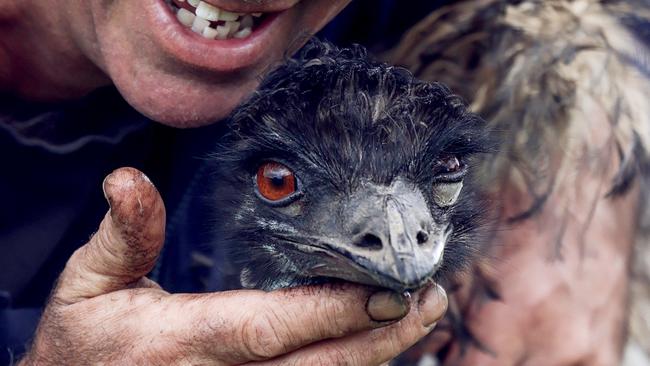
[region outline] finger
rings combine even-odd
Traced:
[[[59,279],[57,287],[54,293],[53,300],[61,303],[68,304],[125,288],[132,287],[151,270],[158,256],[164,242],[165,209],[161,198],[155,187],[144,174],[134,168],[123,168],[115,171],[105,178],[103,185],[104,193],[110,208],[99,228],[87,244],[78,249],[71,257]]]
[[[172,328],[177,330],[177,337],[210,357],[220,359],[230,363],[238,363],[272,358],[320,340],[344,336],[360,331],[384,326],[405,316],[409,309],[409,302],[403,295],[350,284],[332,284],[289,289],[269,293],[252,290],[233,291],[208,295],[174,295],[181,309],[175,311],[183,315]]]
[[[443,289],[436,285],[424,291],[419,296],[408,315],[397,323],[384,328],[363,332],[346,337],[316,343],[273,360],[248,364],[259,366],[290,365],[380,365],[393,359],[412,346],[433,329],[437,321],[443,317],[447,307],[447,298]]]

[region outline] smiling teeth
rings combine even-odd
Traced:
[[[196,32],[197,33],[202,34],[205,28],[209,27],[210,23],[209,21],[198,16],[196,16],[193,23],[191,27],[192,31]]]
[[[236,13],[231,12],[224,10],[222,10],[220,15],[219,20],[228,21],[234,21],[238,19],[240,15]]]
[[[203,30],[202,35],[203,37],[211,39],[215,39],[216,38],[218,34],[217,30],[210,27],[205,27]]]
[[[228,34],[229,36],[233,36],[235,33],[239,31],[240,27],[240,23],[235,21],[227,21],[225,24],[226,28],[227,26],[229,31]]]
[[[229,27],[224,25],[225,26],[217,26],[216,30],[217,34],[215,38],[220,40],[227,39],[229,34]]]
[[[236,38],[242,39],[248,37],[252,32],[251,28],[244,28],[235,33],[233,36]]]
[[[181,24],[206,38],[222,40],[235,38],[240,39],[247,38],[252,34],[256,19],[261,17],[263,13],[256,13],[248,14],[231,12],[199,0],[176,0],[170,3],[176,14],[177,19]]]
[[[215,21],[219,20],[220,16],[220,9],[213,6],[202,1],[201,1],[196,8],[196,15],[209,21]]]
[[[181,8],[182,9],[179,9],[176,15],[179,22],[187,27],[191,27],[193,23],[196,16],[195,14],[185,9]]]

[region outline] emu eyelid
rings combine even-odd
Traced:
[[[433,199],[434,203],[440,207],[448,207],[454,205],[457,201],[460,195],[463,185],[463,181],[461,180],[456,182],[444,182],[434,183],[432,191]]]

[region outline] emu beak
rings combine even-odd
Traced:
[[[328,240],[325,246],[329,255],[328,264],[316,270],[318,275],[341,278],[350,281],[389,288],[398,291],[412,290],[423,286],[435,273],[441,264],[445,245],[450,232],[447,224],[438,224],[434,221],[423,195],[415,186],[399,180],[390,186],[368,185],[352,197],[342,208],[344,221],[339,227],[343,227],[343,239],[333,241]]]

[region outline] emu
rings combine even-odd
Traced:
[[[207,200],[215,216],[212,239],[215,257],[225,256],[233,266],[235,276],[243,287],[270,290],[285,287],[343,280],[400,291],[416,290],[430,281],[448,281],[480,254],[486,207],[475,169],[478,160],[492,148],[485,121],[468,111],[462,100],[442,84],[418,81],[407,70],[373,61],[360,46],[340,49],[330,44],[312,40],[298,56],[270,73],[261,83],[259,90],[230,116],[214,154],[207,159],[210,193]]]

